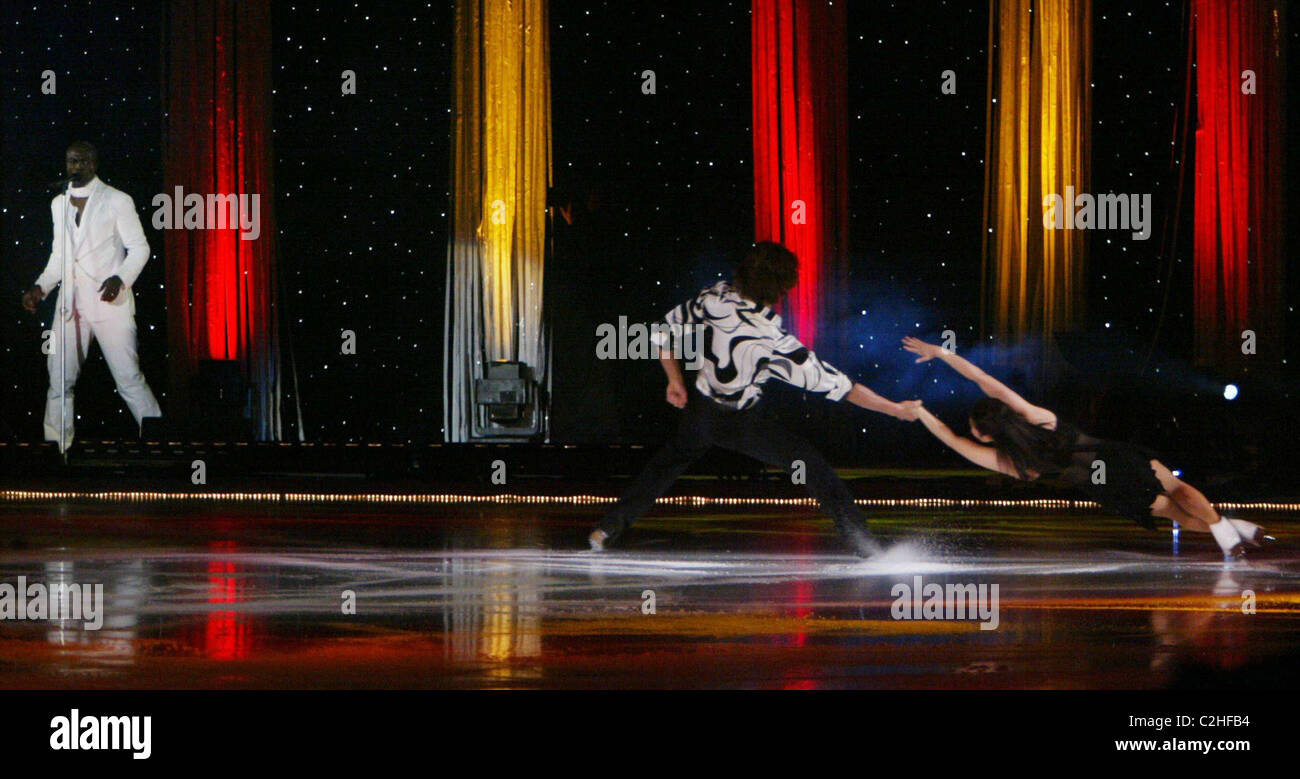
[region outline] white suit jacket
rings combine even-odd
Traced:
[[[35,283],[48,295],[60,282],[60,266],[68,247],[72,261],[63,271],[67,278],[77,280],[72,294],[60,293],[60,297],[70,302],[74,300],[78,310],[93,318],[124,312],[134,314],[134,302],[131,288],[149,259],[150,249],[132,199],[129,195],[104,183],[96,177],[90,184],[91,191],[83,212],[81,226],[76,225],[76,207],[70,204],[66,192],[55,197],[51,203],[53,230],[52,251],[46,267]],[[105,280],[115,275],[124,282],[124,290],[113,303],[101,301],[98,290]]]

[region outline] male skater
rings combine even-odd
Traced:
[[[47,365],[50,381],[44,420],[45,440],[58,442],[62,452],[72,443],[74,431],[73,388],[92,341],[97,339],[121,395],[139,426],[145,417],[160,417],[161,409],[139,368],[132,287],[150,256],[149,247],[131,196],[103,183],[96,175],[98,161],[95,146],[79,140],[66,149],[65,164],[70,183],[66,192],[55,197],[51,204],[54,237],[52,251],[43,273],[22,297],[23,307],[34,314],[37,304],[65,279],[52,327],[53,335]]]
[[[676,339],[684,328],[701,327],[703,358],[693,391],[687,391],[680,365],[663,332],[656,332],[652,339],[660,349],[660,361],[668,377],[667,403],[686,410],[678,428],[588,537],[593,550],[600,551],[635,522],[680,475],[714,445],[745,454],[768,465],[790,471],[802,460],[807,478],[806,485],[854,553],[866,557],[881,551],[849,491],[820,454],[801,436],[775,423],[762,399],[762,383],[773,377],[803,389],[909,421],[917,419],[920,401],[890,402],[823,362],[781,327],[781,318],[769,309],[797,282],[797,258],[779,243],[763,242],[752,248],[739,263],[734,283],[719,282],[666,314],[664,320]]]

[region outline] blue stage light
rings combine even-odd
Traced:
[[[1230,401],[1235,399],[1238,395],[1239,391],[1237,386],[1234,384],[1227,384],[1224,388],[1223,394],[1225,399]]]

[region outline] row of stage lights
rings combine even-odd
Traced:
[[[56,500],[88,500],[134,502],[188,501],[231,502],[315,503],[448,504],[474,503],[579,505],[613,503],[617,498],[594,495],[551,496],[537,495],[408,494],[288,493],[273,492],[251,493],[121,491],[117,492],[74,492],[2,490],[0,500],[23,501]],[[1062,499],[985,499],[904,498],[900,499],[855,499],[856,505],[881,508],[1002,508],[1095,509],[1099,506],[1093,501]],[[739,498],[691,496],[659,497],[657,504],[684,506],[816,506],[814,498]],[[1219,509],[1300,512],[1300,503],[1249,502],[1215,504]]]

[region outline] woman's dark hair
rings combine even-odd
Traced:
[[[738,265],[735,281],[735,286],[742,296],[763,305],[772,305],[778,302],[785,293],[794,286],[797,280],[797,258],[792,252],[780,244],[772,242],[759,242],[745,254]]]
[[[1074,443],[1058,432],[1030,422],[1003,402],[993,398],[982,398],[973,405],[969,420],[978,432],[991,438],[1001,462],[1012,467],[1021,479],[1030,479],[1028,471],[1033,470],[1039,474],[1068,466]]]

